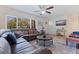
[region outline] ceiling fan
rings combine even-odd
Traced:
[[[42,15],[46,13],[49,14],[51,14],[50,9],[53,9],[54,7],[50,5],[39,5],[37,6],[41,9],[39,10],[33,11],[36,12],[41,12],[40,15]]]

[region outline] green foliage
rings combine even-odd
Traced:
[[[24,20],[20,19],[18,21],[18,26],[23,27],[24,26],[28,26],[28,20]]]
[[[9,29],[10,28],[16,28],[16,18],[9,20],[7,25]]]

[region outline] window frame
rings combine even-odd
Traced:
[[[35,23],[37,22],[36,21],[35,19],[30,19],[29,17],[29,19],[24,17],[25,18],[13,16],[11,15],[6,15],[5,18],[6,19],[5,22],[5,28],[6,28],[9,29],[11,28],[9,28],[8,28],[7,23],[8,25],[8,19],[7,18],[8,16],[11,17],[15,17],[16,19],[16,28],[12,28],[11,29],[19,29],[18,22],[18,18],[25,19],[29,20],[29,28],[32,28],[32,23],[31,25],[32,21],[33,20],[35,21]],[[35,25],[35,27],[36,27],[36,23]]]

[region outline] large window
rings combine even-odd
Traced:
[[[11,29],[16,28],[17,24],[17,22],[16,24],[17,20],[16,17],[12,16],[7,16],[7,28]]]
[[[30,23],[29,25],[30,21],[31,20],[24,18],[18,18],[18,28],[20,28],[25,29],[30,27]]]
[[[18,18],[14,16],[7,16],[7,28],[10,29],[17,29],[15,28],[19,29],[23,29],[32,28],[36,28],[36,24],[35,20],[31,20],[26,18]],[[30,26],[31,24],[31,28]]]

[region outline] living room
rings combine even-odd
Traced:
[[[5,35],[1,35],[6,32],[6,30],[7,28],[7,31],[11,31],[11,32],[16,34],[16,35],[19,40],[18,42],[17,40],[17,44],[19,44],[21,41],[24,42],[23,45],[17,45],[16,47],[14,44],[13,48],[12,47],[10,52],[9,50],[9,53],[6,49],[2,49],[5,51],[1,52],[1,54],[6,53],[6,54],[10,53],[21,54],[33,54],[31,53],[36,54],[74,54],[79,53],[79,51],[77,47],[75,46],[78,46],[78,37],[76,38],[75,36],[76,41],[71,40],[70,42],[69,37],[69,35],[74,32],[77,33],[79,33],[78,30],[79,32],[79,6],[77,5],[0,5],[0,33],[1,39],[3,39],[2,37],[6,36]],[[28,45],[31,46],[29,49],[27,49]],[[20,37],[22,38],[20,40],[19,36]],[[24,39],[22,39],[23,36]],[[69,38],[68,39],[68,40],[65,39]],[[16,52],[13,51],[17,50],[16,51]],[[40,37],[43,36],[42,38]],[[27,42],[24,41],[29,41]],[[69,44],[66,43],[71,43]],[[5,52],[6,50],[7,52]],[[72,41],[74,42],[71,42]],[[73,44],[75,45],[72,45]],[[14,47],[15,46],[15,49]],[[46,52],[47,51],[49,52]]]

